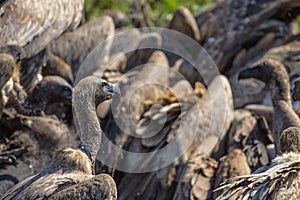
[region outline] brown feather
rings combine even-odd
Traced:
[[[0,36],[0,46],[13,45],[18,45],[25,48],[25,51],[28,57],[32,57],[40,51],[45,48],[50,41],[57,37],[65,31],[69,29],[71,30],[77,27],[81,19],[84,0],[77,0],[73,1],[59,0],[50,1],[44,0],[35,1],[9,0],[2,3],[0,10],[1,18],[0,26],[2,27]]]

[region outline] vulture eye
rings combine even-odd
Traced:
[[[65,96],[71,96],[72,94],[72,89],[69,88],[65,86],[61,89],[63,89],[62,94]]]
[[[102,88],[108,87],[108,83],[106,82],[102,82]]]
[[[71,90],[67,87],[63,87],[63,90],[66,91]]]

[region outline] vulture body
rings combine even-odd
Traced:
[[[116,186],[113,179],[110,176],[101,174],[95,175],[92,173],[96,155],[100,146],[102,131],[96,115],[96,104],[111,98],[114,93],[119,93],[118,88],[112,84],[95,77],[88,77],[80,82],[75,89],[73,102],[76,122],[78,131],[80,136],[80,144],[78,149],[65,148],[64,150],[58,152],[56,156],[46,169],[40,173],[21,182],[9,190],[1,199],[34,199],[38,198],[57,199],[67,199],[71,198],[78,199],[116,199],[117,195]],[[93,129],[88,128],[92,123]],[[83,124],[81,120],[86,121]],[[86,123],[87,118],[89,123]]]

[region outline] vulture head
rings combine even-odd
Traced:
[[[119,96],[121,95],[119,87],[111,83],[107,82],[104,80],[100,80],[99,85],[98,83],[97,88],[95,94],[95,100],[96,105],[103,102],[104,101],[110,99],[115,95]]]
[[[47,76],[43,78],[43,80],[38,83],[32,92],[33,95],[34,93],[34,98],[38,101],[47,103],[62,102],[71,103],[72,99],[73,88],[72,87],[66,80],[58,76]]]
[[[244,69],[239,73],[238,80],[243,79],[254,78],[263,82],[264,82],[269,89],[271,93],[272,103],[273,101],[273,106],[276,106],[277,102],[281,100],[283,100],[290,103],[290,83],[289,76],[287,71],[281,62],[278,61],[273,59],[262,59],[262,60],[254,64],[253,67]]]
[[[288,80],[289,78],[287,72],[284,66],[279,61],[272,59],[263,59],[263,60],[256,63],[250,68],[243,69],[239,74],[238,79],[243,79],[254,78],[263,82],[267,85],[268,85],[269,87],[273,80],[281,80],[279,79]]]

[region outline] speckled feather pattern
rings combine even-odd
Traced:
[[[65,188],[78,183],[89,179],[93,177],[91,167],[91,163],[88,157],[83,153],[79,150],[75,150],[70,148],[67,148],[57,153],[57,155],[50,165],[46,169],[40,173],[32,177],[27,178],[22,182],[16,185],[12,188],[3,196],[1,200],[16,199],[34,199],[38,198],[47,197]]]
[[[299,191],[300,187],[300,154],[291,152],[278,157],[271,162],[268,166],[261,169],[255,173],[247,176],[242,176],[231,179],[224,182],[220,189],[225,189],[222,195],[217,198],[220,199],[257,199],[261,200],[274,199],[300,199],[300,195]]]
[[[59,151],[54,161],[46,169],[36,176],[30,177],[15,186],[8,191],[5,196],[2,197],[1,200],[24,199],[45,199],[43,198],[52,199],[91,199],[112,200],[117,198],[117,191],[115,182],[109,175],[103,174],[95,175],[97,176],[92,175],[91,162],[87,155],[80,151],[69,148]]]
[[[46,47],[49,42],[57,37],[67,30],[73,30],[79,25],[82,15],[83,6],[84,0],[38,0],[8,0],[0,7],[0,25],[1,29],[0,36],[0,46],[13,45],[17,45],[25,47],[26,53],[28,57],[33,56]]]

